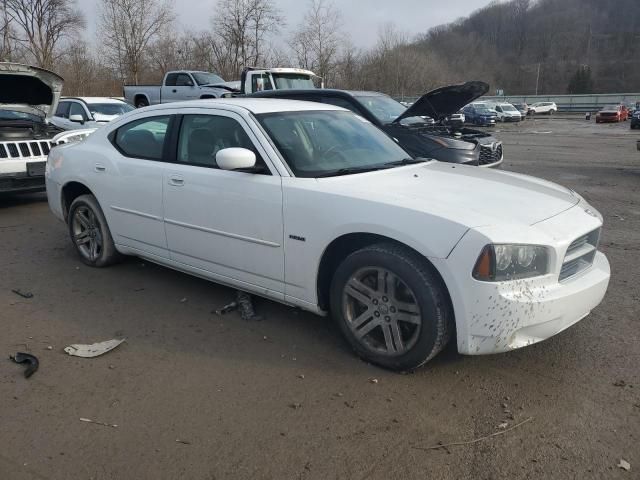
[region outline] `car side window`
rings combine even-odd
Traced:
[[[182,74],[178,74],[176,81],[176,86],[193,86],[193,82],[191,78],[188,74],[180,73]]]
[[[69,117],[70,103],[70,102],[63,101],[59,103],[59,104],[56,111],[55,116],[62,118],[66,118],[65,119]]]
[[[269,78],[268,74],[256,74],[252,76],[252,91],[255,92],[265,91],[272,90],[272,87]]]
[[[215,115],[184,115],[181,127],[178,147],[177,162],[182,163],[212,168],[218,168],[215,158],[218,151],[228,148],[245,148],[252,151],[256,154],[256,167],[262,167],[263,173],[269,174],[269,171],[250,138],[239,122],[230,117]]]
[[[496,106],[496,111],[501,112],[502,112],[502,108],[500,106]]]
[[[170,116],[159,116],[133,121],[119,128],[116,133],[113,142],[118,149],[126,156],[151,160],[161,160],[166,135],[170,119]]]
[[[81,104],[77,102],[71,102],[69,113],[69,118],[73,115],[80,115],[83,119],[85,121],[87,120],[87,116],[85,111]]]
[[[165,83],[165,86],[176,86],[176,80],[178,76],[178,74],[176,73],[171,73],[167,75]]]

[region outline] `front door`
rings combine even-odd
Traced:
[[[161,98],[163,103],[194,99],[198,98],[198,90],[191,75],[183,72],[183,73],[172,74],[168,75],[165,86],[162,87]]]
[[[284,263],[281,177],[264,163],[265,153],[244,119],[235,113],[206,109],[182,116],[175,163],[166,164],[164,182],[164,211],[166,235],[171,259],[175,261],[207,273],[215,279],[249,289],[284,297]],[[258,173],[219,170],[214,157],[219,150],[231,147],[248,148],[256,153],[257,164],[264,168]]]

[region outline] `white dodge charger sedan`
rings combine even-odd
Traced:
[[[517,174],[412,158],[387,135],[356,114],[331,105],[272,99],[225,99],[166,104],[128,113],[77,143],[57,146],[50,153],[46,170],[48,199],[52,212],[67,224],[72,242],[84,263],[97,267],[109,266],[123,255],[134,255],[184,272],[320,314],[329,312],[354,350],[367,361],[396,370],[412,370],[434,357],[454,335],[461,354],[499,353],[544,340],[578,322],[603,300],[611,272],[606,257],[597,250],[602,224],[602,216],[575,192],[546,181]]]

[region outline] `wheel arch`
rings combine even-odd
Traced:
[[[95,196],[92,190],[83,183],[78,181],[69,181],[61,188],[61,203],[64,220],[67,221],[69,209],[74,200],[81,195],[89,194]]]
[[[144,99],[147,103],[149,106],[150,104],[150,100],[148,96],[146,94],[142,93],[139,93],[134,96],[134,105],[137,106],[138,102],[140,99]]]
[[[444,278],[432,262],[424,255],[405,243],[384,235],[365,232],[354,232],[341,235],[329,243],[321,256],[317,272],[316,284],[318,303],[319,307],[323,310],[328,310],[330,301],[329,296],[331,281],[333,277],[333,273],[341,262],[349,255],[358,250],[368,246],[380,243],[392,243],[403,247],[417,255],[423,261],[424,265],[432,271],[441,283],[446,293],[450,309],[452,316],[454,312],[450,293]],[[455,318],[453,323],[455,326]]]
[[[215,95],[211,94],[204,94],[200,96],[200,99],[213,99],[218,98]]]

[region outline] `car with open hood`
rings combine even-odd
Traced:
[[[45,190],[44,174],[47,156],[52,146],[52,138],[62,130],[51,123],[51,118],[56,108],[63,85],[63,79],[53,72],[35,67],[16,63],[2,62],[0,66],[0,192],[24,192]]]
[[[93,128],[99,127],[134,109],[132,105],[124,101],[115,98],[105,97],[63,97],[59,102],[55,113],[52,119],[52,123],[65,130],[69,130]]]
[[[360,115],[334,105],[271,99],[239,98],[182,102],[133,111],[97,130],[82,141],[58,146],[48,155],[47,194],[51,212],[63,221],[79,258],[90,267],[106,267],[125,255],[133,255],[196,276],[319,314],[330,314],[353,349],[367,361],[395,370],[411,370],[430,360],[454,337],[460,352],[473,355],[504,352],[539,342],[575,324],[600,303],[608,286],[610,271],[606,257],[598,249],[603,217],[576,192],[544,180],[505,171],[413,158],[393,139]]]
[[[285,90],[262,92],[251,95],[252,98],[275,98],[318,102],[346,108],[359,115],[379,128],[395,139],[402,147],[414,157],[432,158],[440,161],[486,167],[499,167],[503,161],[503,144],[488,133],[447,122],[448,118],[455,114],[465,105],[486,93],[489,87],[485,82],[474,82],[438,88],[422,96],[408,108],[385,94],[377,92],[328,89],[298,90]]]

